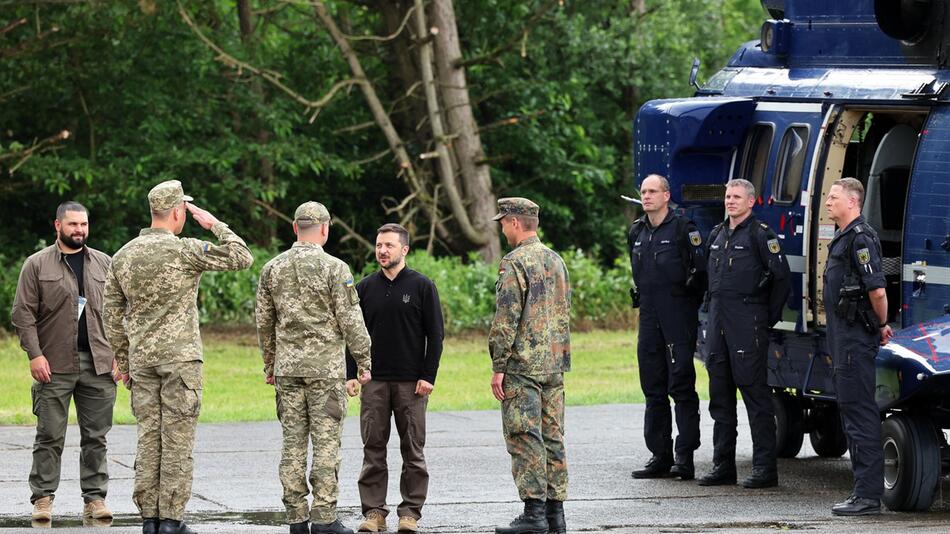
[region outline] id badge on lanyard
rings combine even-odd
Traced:
[[[87,300],[84,296],[79,296],[77,300],[77,321],[82,316]]]

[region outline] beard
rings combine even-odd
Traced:
[[[381,268],[389,270],[390,269],[396,268],[401,264],[403,260],[403,256],[391,256],[384,260],[377,258],[377,260]]]
[[[76,235],[75,237],[68,235],[61,231],[60,231],[58,236],[61,243],[68,247],[72,249],[77,249],[82,248],[85,244],[87,239],[87,235],[83,234]]]

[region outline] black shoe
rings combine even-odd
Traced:
[[[752,474],[741,483],[743,487],[751,489],[758,489],[778,486],[778,476],[776,470],[771,470],[753,469]]]
[[[697,479],[697,485],[704,486],[734,485],[737,481],[736,469],[734,464],[716,464],[710,473]]]
[[[158,534],[196,534],[182,521],[168,519],[161,519],[158,529]]]
[[[310,534],[310,529],[308,521],[302,521],[304,522],[292,523],[289,526],[290,534]]]
[[[666,478],[670,476],[670,470],[673,464],[672,455],[653,455],[643,468],[632,472],[631,476],[636,479]]]
[[[332,522],[327,524],[310,523],[310,534],[354,534],[353,530],[346,527],[337,519]]]
[[[566,534],[567,531],[562,501],[548,499],[545,504],[545,514],[548,524],[548,534]]]
[[[694,479],[695,473],[693,458],[693,454],[689,454],[685,455],[677,455],[674,465],[670,468],[670,473],[674,478],[678,478],[685,481]]]
[[[495,534],[545,534],[548,530],[548,522],[546,518],[545,502],[537,499],[527,499],[524,504],[524,512],[512,521],[509,526],[505,527],[500,526],[495,528]]]
[[[880,500],[876,499],[863,498],[851,495],[844,502],[838,503],[832,506],[832,512],[834,515],[847,516],[876,515],[881,513],[881,505]]]
[[[157,534],[159,526],[159,518],[143,518],[142,529],[142,534]]]

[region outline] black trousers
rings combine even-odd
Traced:
[[[637,350],[640,384],[645,397],[644,436],[647,447],[654,455],[669,455],[674,449],[672,439],[672,423],[670,397],[674,400],[677,431],[675,453],[679,455],[689,455],[700,446],[700,432],[699,399],[695,387],[696,377],[693,356],[696,346],[696,309],[692,301],[684,299],[688,304],[668,302],[670,309],[666,310],[647,306],[641,308]],[[691,314],[688,306],[693,306]]]

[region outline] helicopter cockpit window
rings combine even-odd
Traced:
[[[774,133],[774,125],[766,123],[760,123],[752,126],[749,130],[743,150],[740,171],[737,177],[747,179],[755,186],[757,193],[761,192]]]
[[[796,198],[800,190],[809,134],[809,129],[807,125],[793,125],[786,130],[779,150],[776,167],[777,173],[772,195],[776,203],[792,203]]]

